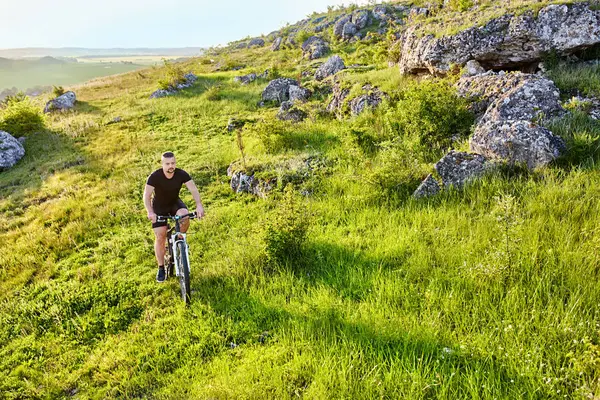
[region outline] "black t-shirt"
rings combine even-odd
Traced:
[[[175,169],[173,177],[169,179],[165,176],[162,168],[153,172],[148,178],[146,184],[155,187],[155,192],[153,204],[158,207],[168,207],[175,204],[178,200],[179,196],[179,192],[183,184],[191,180],[190,174],[178,168]]]

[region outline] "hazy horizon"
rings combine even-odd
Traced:
[[[2,49],[45,48],[71,48],[106,49],[210,47],[241,39],[247,36],[260,36],[302,19],[313,12],[327,11],[327,6],[349,5],[350,1],[336,0],[307,0],[300,2],[289,0],[264,0],[253,2],[234,0],[227,3],[185,0],[174,0],[167,6],[160,0],[107,0],[102,3],[82,3],[77,0],[59,0],[50,3],[42,0],[24,0],[3,4],[0,16],[0,34],[3,38]],[[364,0],[351,2],[365,4]]]

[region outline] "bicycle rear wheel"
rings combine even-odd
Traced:
[[[182,241],[177,244],[177,252],[178,262],[180,270],[179,281],[181,292],[182,299],[186,304],[190,304],[191,298],[190,277],[189,260],[187,259],[186,246]]]

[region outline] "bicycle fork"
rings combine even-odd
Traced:
[[[179,260],[180,259],[177,255],[177,248],[179,243],[183,243],[183,247],[185,252],[186,258],[188,261],[188,268],[191,270],[189,259],[189,252],[188,247],[186,241],[186,233],[176,233],[171,236],[169,243],[171,247],[171,252],[172,258],[175,268],[175,273],[177,277],[182,276],[181,267]]]

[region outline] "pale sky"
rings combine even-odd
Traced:
[[[43,47],[85,47],[89,48],[134,47],[201,47],[222,44],[248,36],[257,36],[262,33],[266,34],[283,26],[286,22],[293,23],[304,18],[314,11],[326,11],[327,6],[353,3],[366,4],[363,0],[133,0],[0,0],[0,48]]]

